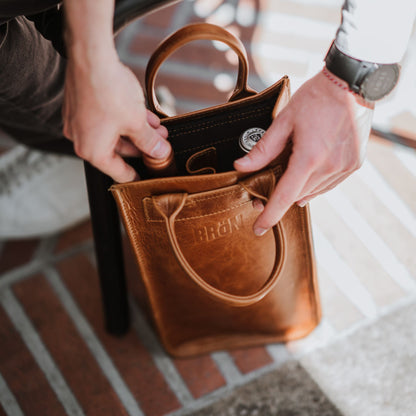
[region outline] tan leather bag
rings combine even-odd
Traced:
[[[182,357],[218,350],[292,340],[306,335],[319,323],[320,311],[308,207],[293,206],[276,226],[262,237],[255,236],[251,227],[259,213],[253,206],[253,198],[259,198],[266,202],[285,168],[290,154],[290,146],[267,168],[253,174],[242,174],[232,170],[232,162],[243,154],[239,144],[242,134],[251,128],[267,129],[272,120],[272,115],[285,105],[289,97],[289,79],[285,77],[261,93],[256,93],[247,86],[248,65],[245,50],[240,41],[222,28],[208,24],[197,24],[181,29],[161,44],[149,61],[146,83],[150,108],[162,117],[175,153],[177,176],[114,185],[110,188],[116,200],[127,232],[135,253],[147,294],[154,323],[164,346],[171,355]],[[166,117],[157,103],[154,91],[155,75],[160,65],[176,48],[194,39],[211,39],[225,42],[237,52],[240,62],[236,88],[229,103],[179,116]],[[138,166],[141,176],[147,175],[143,166]]]

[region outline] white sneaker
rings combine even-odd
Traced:
[[[19,145],[9,151],[0,155],[0,239],[23,238],[35,237],[61,231],[89,217],[89,208],[82,161],[76,158],[54,155],[32,150]]]

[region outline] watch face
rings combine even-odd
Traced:
[[[361,85],[360,92],[363,97],[368,100],[373,101],[379,100],[385,96],[392,91],[398,80],[399,74],[399,66],[396,64],[390,64],[388,65],[381,65],[377,67],[374,71],[368,74]]]

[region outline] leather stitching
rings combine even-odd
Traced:
[[[203,218],[231,211],[249,203],[251,203],[251,200],[249,200],[223,210],[221,210],[207,214],[205,214],[197,216],[182,218],[176,218],[175,221],[176,222],[192,220],[196,219]],[[145,211],[146,221],[149,222],[153,222],[162,223],[166,222],[162,219],[158,220],[154,219],[150,219],[150,216],[148,216],[148,211],[146,207],[145,206]]]
[[[235,137],[231,137],[226,139],[220,140],[214,142],[210,142],[209,144],[202,145],[200,146],[187,148],[187,149],[176,152],[175,151],[175,155],[177,155],[193,151],[206,148],[207,146],[211,147],[211,146],[227,142],[234,141],[235,139]]]
[[[196,202],[206,201],[207,200],[221,198],[227,196],[234,195],[246,191],[241,186],[237,189],[222,191],[217,192],[215,195],[207,196],[194,197],[191,195],[193,194],[189,195],[190,201],[185,203],[184,208],[192,206]],[[143,207],[145,212],[146,220],[151,221],[160,221],[158,220],[151,220],[149,211],[148,206],[148,202],[153,198],[149,197],[143,198]],[[217,211],[208,215],[212,215],[220,212],[226,212],[224,211]],[[248,200],[243,203],[249,202]],[[234,187],[239,185],[233,185]],[[230,208],[237,207],[234,206]]]
[[[184,128],[173,129],[173,133],[169,132],[169,137],[175,137],[179,135],[199,132],[207,129],[213,127],[221,126],[227,124],[234,123],[232,122],[248,119],[252,115],[256,113],[263,112],[272,108],[271,106],[266,106],[268,107],[264,107],[249,111],[249,112],[239,114],[237,117],[231,117],[227,120],[222,122],[217,123],[209,122],[199,124],[204,127],[199,128],[186,131],[183,132]],[[168,129],[169,131],[169,126]]]

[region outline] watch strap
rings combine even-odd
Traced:
[[[360,88],[365,76],[373,71],[377,68],[377,64],[365,61],[361,61],[353,58],[343,53],[336,47],[335,42],[333,42],[326,56],[325,60],[326,68],[334,75],[347,82],[351,90],[357,93],[360,93]]]

